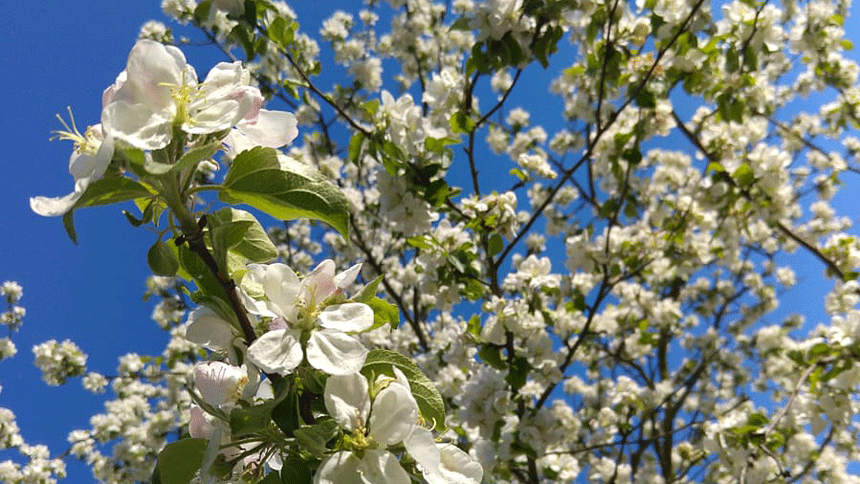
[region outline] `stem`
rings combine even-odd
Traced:
[[[184,240],[188,243],[190,250],[198,255],[210,271],[215,277],[226,296],[231,307],[236,315],[247,344],[249,345],[257,338],[247,314],[247,312],[239,297],[235,282],[219,269],[217,263],[203,240],[203,228],[206,222],[206,218],[204,215],[196,226],[197,228],[196,233],[189,234],[183,229]]]

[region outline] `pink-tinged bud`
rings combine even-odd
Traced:
[[[189,434],[194,438],[200,438],[209,439],[212,435],[215,429],[215,428],[209,420],[207,415],[200,407],[193,405],[190,409]]]
[[[204,401],[214,406],[237,401],[248,381],[245,370],[222,362],[213,361],[197,365],[194,370],[194,382]]]

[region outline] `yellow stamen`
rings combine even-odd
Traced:
[[[101,143],[100,136],[90,127],[86,130],[84,134],[81,134],[76,126],[74,116],[70,107],[66,107],[69,115],[71,126],[58,114],[55,115],[65,129],[52,131],[53,135],[50,140],[68,140],[74,142],[74,149],[77,153],[82,154],[96,155]]]

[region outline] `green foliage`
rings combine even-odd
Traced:
[[[417,401],[421,415],[427,423],[437,430],[441,431],[445,429],[445,414],[444,401],[435,386],[410,358],[389,350],[375,349],[370,351],[366,359],[365,364],[361,371],[370,382],[375,381],[376,376],[382,375],[395,376],[393,368],[398,368],[406,377],[410,384],[412,394]]]
[[[392,304],[378,297],[373,297],[366,303],[370,306],[374,313],[374,322],[371,329],[375,329],[388,324],[392,330],[398,329],[400,322],[400,317],[398,308]]]
[[[248,212],[230,207],[226,207],[210,214],[208,218],[209,238],[216,260],[220,267],[227,268],[227,252],[231,251],[242,256],[247,261],[260,263],[268,262],[277,257],[278,252],[263,228],[253,215]]]
[[[326,444],[338,435],[340,431],[339,426],[335,420],[329,417],[318,420],[314,425],[304,426],[295,430],[295,436],[297,441],[301,444],[302,448],[318,458],[324,457],[328,451]]]
[[[156,175],[162,175],[183,170],[187,168],[195,167],[202,161],[210,159],[217,152],[220,147],[220,143],[217,142],[190,149],[174,164],[169,164],[157,162],[150,156],[145,156],[143,165],[143,169],[149,174]]]
[[[169,444],[159,453],[152,483],[169,484],[188,484],[200,468],[202,464],[207,445],[207,440],[198,438],[189,438],[180,440]]]
[[[221,199],[227,203],[243,203],[254,207],[274,217],[285,220],[308,218],[325,222],[337,230],[348,240],[349,232],[349,214],[348,203],[342,192],[318,171],[278,153],[270,148],[257,147],[237,155],[226,176],[219,194]]]
[[[94,182],[89,185],[75,204],[63,217],[63,222],[69,237],[76,244],[77,240],[73,219],[75,210],[86,207],[115,204],[120,202],[148,197],[154,194],[153,190],[148,186],[125,177],[109,177]]]
[[[155,275],[162,276],[172,276],[176,274],[179,267],[179,263],[175,253],[171,250],[169,246],[159,238],[151,247],[147,254],[147,261],[150,268]]]

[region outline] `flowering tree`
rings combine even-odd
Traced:
[[[57,136],[75,143],[69,166],[75,189],[63,198],[33,197],[35,213],[61,217],[73,241],[76,210],[129,201],[123,213],[133,226],[150,225],[158,235],[146,257],[153,274],[146,294],[160,299],[152,317],[173,337],[161,356],[124,356],[110,384],[115,395],[87,429],[71,431],[67,456],[84,460],[102,482],[431,483],[523,482],[860,482],[849,467],[857,462],[860,359],[860,244],[829,202],[850,173],[859,171],[860,141],[846,132],[859,126],[858,64],[842,56],[851,46],[842,36],[848,3],[826,0],[764,2],[524,0],[372,1],[355,15],[336,11],[318,32],[343,70],[343,80],[327,91],[320,83],[319,43],[303,32],[288,5],[270,0],[164,0],[163,10],[181,24],[192,24],[227,57],[200,80],[165,25],[146,23],[123,71],[103,94],[101,120],[80,133],[73,118]],[[765,322],[796,277],[783,255],[796,251],[811,253],[835,284],[823,304],[831,319],[812,326],[795,314],[774,325]],[[29,463],[0,463],[3,482],[50,482],[64,474],[62,461],[21,441],[10,412],[2,415],[0,443],[20,450]],[[102,393],[110,379],[86,369],[86,356],[71,342],[48,341],[33,350],[49,385],[82,375],[85,388]],[[556,75],[548,88],[564,105],[551,132],[531,120],[544,112],[548,93],[527,80],[542,68]],[[20,326],[20,286],[7,283],[5,325]],[[833,98],[814,112],[799,112],[793,101],[814,91]],[[265,230],[260,213],[285,221]],[[16,353],[9,339],[0,341],[0,356]],[[267,100],[285,110],[263,110]]]

